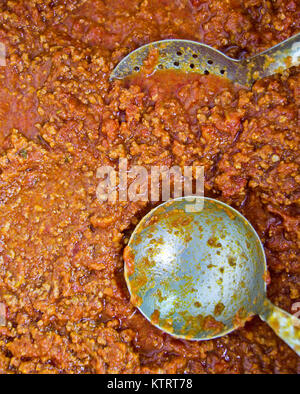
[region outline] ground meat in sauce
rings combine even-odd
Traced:
[[[299,68],[259,81],[249,91],[227,83],[216,84],[210,77],[168,76],[168,87],[162,75],[155,75],[142,83],[110,84],[107,80],[113,67],[130,51],[148,42],[168,38],[192,39],[211,45],[236,58],[253,55],[299,32],[299,9],[295,0],[211,0],[68,0],[0,0],[0,41],[7,47],[7,67],[0,67],[0,302],[6,311],[6,325],[0,328],[0,373],[11,373],[300,373],[299,357],[273,333],[266,324],[255,318],[244,327],[225,337],[211,341],[195,342],[177,340],[161,332],[147,322],[131,304],[124,280],[122,255],[128,236],[141,217],[153,207],[148,203],[98,203],[96,169],[102,165],[115,165],[120,157],[128,158],[130,165],[204,165],[206,173],[205,192],[235,207],[249,219],[260,235],[266,251],[271,282],[268,287],[268,295],[275,304],[290,312],[293,304],[300,301],[299,216]]]

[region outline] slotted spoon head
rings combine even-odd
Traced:
[[[132,52],[120,62],[111,75],[110,79],[124,79],[140,72],[151,51],[158,50],[158,59],[153,71],[162,70],[176,70],[186,72],[205,74],[213,74],[226,77],[230,79],[236,78],[236,75],[239,62],[228,57],[219,51],[206,45],[187,40],[164,40],[145,45]],[[243,69],[240,66],[242,74]]]
[[[204,74],[213,74],[220,77],[225,77],[230,80],[245,86],[252,86],[255,80],[280,72],[290,67],[299,65],[300,55],[300,33],[290,38],[260,54],[244,60],[235,60],[223,54],[222,52],[204,44],[188,40],[171,39],[151,43],[141,47],[132,52],[121,61],[112,72],[109,80],[124,79],[133,76],[141,71],[152,50],[158,51],[158,58],[155,66],[153,72],[160,70],[176,70],[186,72]]]

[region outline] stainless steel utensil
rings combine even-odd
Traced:
[[[212,74],[225,77],[244,86],[251,86],[256,80],[276,73],[280,73],[284,70],[290,67],[299,65],[300,61],[300,33],[262,53],[244,60],[235,60],[223,54],[222,52],[204,44],[187,40],[170,39],[156,42],[145,45],[132,52],[119,63],[110,76],[110,80],[123,79],[138,73],[141,69],[151,50],[156,49],[158,52],[158,60],[154,71],[159,70],[180,70],[186,72],[206,74]]]
[[[300,320],[272,304],[266,294],[266,280],[267,270],[265,253],[258,235],[243,215],[231,207],[219,201],[203,197],[187,198],[183,197],[164,203],[147,214],[136,227],[124,252],[125,268],[125,277],[133,304],[138,307],[145,317],[162,330],[176,337],[194,340],[206,340],[222,336],[243,325],[252,316],[257,314],[272,327],[275,332],[300,356]]]

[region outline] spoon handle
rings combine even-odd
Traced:
[[[249,86],[251,85],[257,80],[274,74],[283,72],[284,70],[289,68],[300,64],[300,33],[299,33],[271,48],[263,52],[244,61],[243,65],[249,69],[248,75],[247,77]]]
[[[300,319],[294,316],[274,305],[271,301],[266,298],[264,304],[263,310],[260,314],[261,319],[267,323],[282,340],[286,343],[300,356]]]

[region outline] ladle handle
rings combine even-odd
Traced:
[[[299,33],[271,48],[263,52],[244,61],[244,65],[249,69],[248,78],[248,83],[251,85],[257,80],[273,74],[280,73],[286,69],[300,64],[300,33]]]
[[[271,301],[266,298],[263,310],[260,314],[261,319],[265,321],[284,342],[287,343],[300,357],[300,319],[294,316],[274,305]]]

